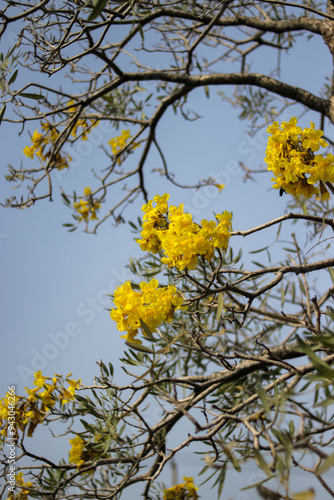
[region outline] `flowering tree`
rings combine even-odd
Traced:
[[[126,488],[137,483],[142,484],[142,495],[148,499],[197,499],[199,494],[193,478],[185,477],[183,483],[169,487],[159,484],[156,480],[168,462],[183,449],[201,442],[204,465],[202,472],[207,479],[213,476],[220,495],[229,465],[239,472],[249,460],[255,460],[262,474],[254,485],[263,498],[306,500],[315,497],[310,482],[306,490],[291,493],[290,476],[294,467],[305,471],[307,483],[313,475],[332,498],[334,493],[323,475],[334,463],[332,447],[334,422],[330,409],[333,402],[334,357],[332,331],[333,309],[330,305],[334,290],[333,260],[324,236],[327,227],[334,229],[329,201],[334,179],[334,156],[322,150],[328,146],[314,125],[302,130],[294,117],[288,122],[270,125],[266,161],[273,173],[274,186],[304,200],[305,213],[289,213],[258,227],[244,231],[233,230],[231,212],[216,213],[216,220],[196,222],[183,206],[169,205],[169,194],[156,196],[142,207],[144,214],[137,241],[146,256],[129,264],[135,279],[120,285],[115,291],[110,314],[129,346],[122,363],[130,382],[120,386],[114,378],[112,363],[100,362],[100,374],[92,387],[81,386],[82,381],[56,375],[51,379],[36,371],[33,389],[26,389],[26,396],[16,395],[13,386],[1,400],[3,475],[11,485],[9,499],[51,496],[57,498],[119,498]],[[284,224],[291,219],[303,224],[307,236],[304,248],[293,234],[288,256],[276,265],[247,270],[232,250],[231,239]],[[55,463],[46,456],[38,456],[29,450],[29,441],[39,425],[53,426],[60,419],[70,443],[68,458]],[[171,436],[180,419],[187,421],[177,445],[171,443]],[[5,446],[17,446],[22,453],[12,461]],[[21,466],[20,462],[29,457],[38,462],[33,467]],[[152,408],[159,406],[159,417],[152,422]]]
[[[203,459],[202,480],[211,480],[221,494],[228,467],[240,472],[252,460],[259,468],[258,480],[251,486],[265,499],[313,500],[313,478],[330,498],[334,493],[325,475],[333,464],[333,378],[334,346],[332,333],[334,280],[332,256],[334,157],[327,149],[331,141],[313,124],[301,129],[295,116],[285,123],[271,120],[295,102],[333,123],[332,88],[330,83],[320,97],[276,79],[272,70],[252,74],[248,56],[265,46],[279,54],[292,50],[297,36],[320,35],[333,54],[332,24],[334,19],[333,5],[273,1],[173,2],[134,1],[115,4],[106,0],[90,3],[64,2],[59,5],[43,0],[38,4],[9,1],[2,14],[2,34],[24,18],[25,24],[13,48],[2,59],[4,105],[1,112],[2,122],[13,121],[24,127],[35,121],[40,122],[23,152],[27,159],[21,169],[11,165],[7,180],[29,188],[21,198],[9,198],[6,205],[23,209],[44,198],[52,199],[54,175],[71,167],[71,144],[89,138],[95,128],[109,122],[117,131],[108,137],[108,165],[95,172],[96,190],[87,186],[81,195],[62,192],[64,202],[73,210],[75,222],[69,226],[72,231],[82,221],[86,231],[93,231],[109,217],[122,222],[124,208],[139,195],[144,196],[143,217],[139,224],[131,223],[144,256],[128,264],[134,278],[115,289],[110,308],[111,321],[115,321],[127,346],[122,363],[127,377],[121,386],[108,359],[99,362],[100,372],[92,386],[84,386],[71,376],[35,374],[34,386],[19,396],[11,386],[0,402],[1,434],[1,476],[6,479],[0,495],[11,500],[32,498],[120,498],[127,488],[138,484],[145,499],[196,499],[201,495],[200,478],[186,477],[177,485],[160,484],[161,471],[184,449],[199,450]],[[212,220],[195,221],[182,205],[174,206],[167,193],[149,197],[145,185],[145,165],[152,146],[159,151],[164,177],[178,185],[159,144],[158,125],[170,106],[189,120],[196,116],[185,108],[187,95],[197,88],[213,86],[237,85],[232,96],[222,96],[241,107],[241,118],[250,118],[252,130],[270,121],[265,163],[273,175],[273,187],[288,198],[288,211],[280,217],[244,231],[236,229],[228,206]],[[297,228],[276,262],[244,264],[236,240],[277,227],[277,233],[293,220]],[[33,441],[43,424],[67,444],[69,454],[57,462],[34,452]],[[17,74],[24,64],[52,76],[68,71],[72,85],[68,89],[38,82],[14,89]],[[289,480],[294,467],[306,473],[304,491],[294,491]],[[213,178],[187,187],[211,184],[224,188]],[[232,69],[230,74],[217,72],[222,62]],[[148,96],[144,85],[155,81],[154,91]],[[138,155],[137,167],[128,169],[132,155]],[[118,199],[119,184],[126,188],[126,196]],[[132,57],[137,71],[130,71],[128,57]],[[117,202],[105,211],[110,196]],[[269,246],[258,250],[269,255]],[[173,440],[177,428],[178,444]]]
[[[187,97],[201,87],[208,97],[210,87],[218,88],[222,98],[241,108],[241,118],[250,119],[252,131],[275,118],[284,110],[297,103],[303,108],[320,114],[322,120],[334,121],[332,98],[331,67],[323,77],[323,87],[318,95],[282,80],[281,53],[288,53],[290,58],[299,58],[294,46],[298,40],[323,40],[330,54],[334,54],[332,31],[334,12],[332,2],[300,1],[296,2],[264,1],[169,1],[134,0],[122,2],[94,1],[93,5],[79,1],[6,2],[1,17],[1,37],[10,44],[8,52],[3,54],[1,64],[3,104],[0,113],[0,120],[15,123],[30,134],[30,143],[24,150],[25,159],[21,166],[9,165],[8,179],[21,193],[6,200],[7,207],[27,208],[42,199],[53,200],[55,179],[60,180],[64,172],[73,166],[74,146],[100,131],[104,139],[100,143],[106,155],[104,163],[94,169],[92,179],[86,183],[95,187],[90,193],[76,193],[76,185],[70,193],[62,191],[63,201],[73,210],[74,220],[68,227],[73,230],[82,221],[86,231],[94,232],[107,219],[122,223],[124,209],[139,196],[148,201],[146,164],[152,149],[160,154],[161,164],[155,171],[179,187],[183,185],[170,170],[167,151],[162,150],[159,125],[168,110],[172,109],[186,120],[197,119],[196,109],[187,109]],[[194,188],[217,183],[211,178],[202,180],[193,179],[191,184],[182,187]],[[33,82],[20,86],[17,76],[32,70]],[[136,163],[128,157],[135,153]],[[251,69],[256,62],[256,72]]]

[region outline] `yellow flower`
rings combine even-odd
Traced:
[[[72,463],[77,464],[78,468],[84,461],[82,458],[82,454],[84,450],[85,446],[85,444],[82,438],[78,435],[73,438],[74,439],[69,439],[69,443],[70,443],[72,447],[70,451],[69,452],[69,462]]]
[[[122,131],[121,135],[115,138],[112,138],[108,143],[110,146],[111,144],[112,152],[115,155],[125,147],[129,139],[131,139],[130,131],[128,130],[122,130]]]
[[[25,388],[25,393],[26,391],[28,395],[28,399],[31,401],[36,401],[37,397],[36,398],[36,394],[40,389],[40,387],[35,387],[37,388],[31,389]]]
[[[42,163],[50,160],[51,157],[53,161],[53,166],[59,170],[63,169],[68,167],[68,163],[71,161],[71,157],[66,153],[63,155],[59,153],[55,155],[51,155],[53,147],[58,139],[60,135],[58,131],[54,126],[47,122],[42,122],[41,126],[46,133],[42,134],[35,130],[31,138],[32,145],[24,147],[23,153],[28,157],[33,159],[35,153]],[[47,145],[50,145],[50,147],[47,151]]]
[[[213,185],[219,189],[219,193],[224,189],[225,185],[225,184],[214,183]]]
[[[183,477],[184,483],[180,484],[164,490],[163,497],[164,500],[188,500],[192,499],[195,500],[199,498],[196,492],[199,488],[194,486],[193,477]]]
[[[94,220],[98,220],[97,213],[99,209],[100,209],[101,205],[98,201],[94,200],[90,197],[86,200],[80,199],[80,202],[74,202],[73,207],[78,213],[80,217],[79,216],[79,221],[83,221],[88,222],[89,219]],[[91,192],[90,188],[88,186],[84,191],[84,196],[90,196]]]
[[[67,390],[65,389],[62,390],[60,396],[60,397],[62,404],[66,404],[71,401],[74,401],[74,394],[75,390],[72,389],[74,388],[68,388]]]
[[[181,308],[183,301],[175,286],[169,285],[166,287],[159,287],[159,283],[156,279],[152,279],[149,283],[143,281],[140,285],[140,291],[133,290],[129,281],[118,287],[114,294],[114,303],[116,307],[109,312],[112,320],[116,321],[118,330],[128,332],[121,338],[126,338],[128,341],[140,343],[142,342],[135,338],[141,326],[140,319],[147,325],[151,332],[154,332],[159,325],[165,321],[171,322],[175,310]]]
[[[108,143],[111,147],[113,155],[116,155],[124,150],[128,143],[132,137],[130,134],[130,130],[122,130],[121,135],[111,139]],[[136,144],[132,144],[130,148],[126,148],[128,152],[132,152],[135,148],[139,147],[139,144],[135,143]],[[122,163],[123,159],[122,155],[118,157],[117,161],[118,165]]]
[[[292,117],[289,122],[282,122],[281,127],[275,121],[267,130],[271,135],[268,140],[265,161],[268,167],[268,170],[273,172],[274,188],[282,190],[294,196],[305,196],[307,199],[314,195],[323,199],[327,198],[329,195],[325,186],[321,182],[328,182],[332,183],[334,180],[334,157],[330,153],[326,157],[321,154],[313,154],[320,149],[328,146],[327,142],[321,138],[324,133],[320,130],[315,130],[312,121],[310,127],[303,130],[297,126],[297,118]],[[319,187],[314,186],[319,182]]]
[[[33,384],[38,387],[42,387],[45,385],[47,378],[45,377],[43,377],[42,373],[40,370],[34,373],[34,380]]]
[[[44,392],[39,393],[39,397],[41,398],[43,405],[43,411],[47,411],[55,405],[56,400],[54,396],[47,390],[42,391]]]
[[[34,483],[30,481],[26,482],[24,482],[23,477],[23,473],[19,472],[15,474],[15,482],[17,487],[18,485],[19,489],[19,490],[18,494],[14,496],[14,495],[11,491],[7,500],[12,500],[15,498],[18,500],[28,500],[28,495],[30,495],[30,491],[26,488],[32,488],[34,487]]]
[[[25,156],[32,158],[30,159],[33,159],[35,150],[34,146],[27,146],[23,149],[23,154],[24,152]]]
[[[81,379],[77,380],[71,380],[67,378],[66,377],[66,381],[69,383],[70,387],[68,390],[76,389],[80,386],[81,382]]]
[[[167,220],[165,216],[168,210],[168,206],[167,202],[169,198],[169,194],[165,194],[162,196],[155,196],[154,199],[143,205],[142,210],[146,213],[143,217],[143,225],[142,223],[143,230],[141,233],[141,239],[136,240],[142,250],[154,253],[158,253],[161,249],[160,234],[162,230],[167,228]],[[153,200],[156,204],[156,207],[153,207]]]
[[[203,256],[206,260],[211,261],[216,247],[225,251],[227,248],[232,229],[231,219],[232,215],[226,211],[222,214],[217,215],[218,225],[213,221],[201,220],[201,226],[193,222],[191,214],[184,212],[184,205],[182,204],[178,207],[172,206],[168,208],[167,202],[169,195],[164,195],[161,197],[156,196],[153,201],[155,201],[157,205],[153,208],[153,202],[149,201],[142,209],[145,213],[142,226],[141,239],[136,240],[142,250],[154,253],[161,251],[164,253],[161,261],[171,267],[175,267],[181,270],[187,268],[191,270],[197,267],[199,256]]]

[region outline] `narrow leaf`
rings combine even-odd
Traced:
[[[324,362],[321,358],[317,356],[313,350],[300,338],[297,335],[297,341],[299,345],[300,350],[306,354],[307,354],[316,370],[323,376],[330,379],[330,380],[334,379],[334,370],[329,367],[326,362]]]
[[[15,72],[13,74],[10,78],[8,82],[8,86],[9,85],[15,82],[18,72],[18,70],[15,70]]]
[[[132,349],[142,352],[147,353],[153,354],[153,351],[150,349],[142,345],[134,343],[127,341],[125,341],[125,344]]]
[[[1,124],[3,117],[5,113],[6,108],[6,104],[1,108],[0,113],[0,124]]]
[[[106,4],[108,0],[98,0],[95,5],[91,13],[87,19],[87,22],[91,22],[92,21],[97,17],[98,17],[105,7]]]
[[[262,403],[264,409],[267,415],[270,411],[270,406],[268,401],[268,397],[266,391],[264,391],[260,386],[258,387],[257,388],[257,392]]]
[[[144,322],[140,317],[140,323],[141,327],[148,338],[149,337],[152,341],[156,341],[156,340],[153,336],[151,331],[148,326],[144,323]]]
[[[223,295],[224,294],[220,293],[218,295],[217,310],[216,314],[216,318],[218,321],[221,315],[224,304]]]
[[[41,94],[28,93],[24,92],[21,92],[16,95],[19,95],[21,97],[25,97],[30,99],[39,100],[44,99],[44,96]]]
[[[316,473],[316,475],[320,475],[327,471],[330,467],[334,465],[334,453],[330,455],[322,462]]]
[[[259,467],[269,476],[273,475],[272,474],[270,470],[268,465],[262,455],[258,451],[254,451],[254,453],[255,459]]]
[[[294,500],[313,500],[315,497],[315,493],[313,488],[309,488],[311,489],[305,490],[305,491],[292,494],[291,499]]]

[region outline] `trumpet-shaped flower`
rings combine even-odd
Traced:
[[[40,134],[36,129],[31,137],[32,145],[24,147],[23,154],[33,160],[35,153],[42,163],[50,160],[54,167],[60,170],[67,167],[72,158],[67,154],[53,153],[53,148],[59,137],[59,133],[55,126],[47,122],[41,124],[44,133]],[[46,147],[50,145],[49,149]]]
[[[116,308],[112,309],[110,313],[111,318],[116,322],[119,330],[128,332],[121,338],[125,338],[131,342],[135,342],[141,345],[141,341],[135,338],[141,326],[141,319],[153,333],[164,320],[170,322],[174,316],[174,311],[182,306],[183,300],[175,286],[159,287],[158,280],[154,279],[147,283],[143,281],[140,285],[140,291],[133,290],[129,281],[118,287],[114,294],[114,303]]]
[[[171,267],[175,267],[181,270],[187,268],[191,270],[196,268],[199,256],[203,256],[206,260],[210,261],[214,254],[215,248],[226,250],[232,230],[232,215],[227,211],[215,217],[219,222],[202,220],[200,225],[193,221],[191,214],[184,212],[184,204],[168,207],[167,202],[169,195],[165,194],[161,197],[157,196],[152,200],[157,204],[153,208],[153,202],[149,201],[142,209],[145,213],[142,225],[141,239],[136,240],[142,250],[154,253],[162,251],[163,255],[161,261]]]
[[[130,133],[130,130],[122,130],[121,135],[111,139],[108,143],[111,147],[113,156],[114,155],[116,155],[122,152],[128,144],[130,140],[132,137]],[[128,153],[129,152],[133,152],[132,151],[139,146],[138,142],[133,144],[127,148]],[[123,155],[122,155],[118,157],[117,162],[119,164],[121,164],[123,160]]]
[[[9,433],[13,436],[11,421],[9,418],[9,408],[11,412],[10,415],[15,411],[15,434],[19,430],[23,431],[27,426],[27,436],[31,437],[37,425],[43,422],[50,410],[59,402],[64,404],[74,400],[74,395],[81,382],[80,380],[75,381],[69,378],[71,374],[64,378],[60,375],[55,374],[53,378],[44,377],[40,371],[36,371],[34,378],[34,388],[30,389],[26,388],[27,397],[18,396],[7,393],[5,398],[0,398],[0,424],[1,430],[0,435],[5,436]],[[70,385],[67,389],[63,386],[66,381]],[[52,380],[52,384],[47,382]]]
[[[85,446],[84,440],[80,437],[82,436],[76,435],[73,439],[69,439],[69,441],[72,447],[69,453],[69,462],[72,463],[77,464],[78,468],[84,461],[82,458],[82,456]]]
[[[18,471],[15,475],[15,484],[18,490],[18,494],[17,495],[10,491],[9,498],[8,496],[7,500],[28,500],[30,493],[30,489],[34,487],[35,486],[33,482],[29,481],[25,482],[23,478],[23,473]]]
[[[289,122],[282,122],[281,127],[275,121],[267,130],[271,135],[268,140],[265,160],[269,170],[273,172],[274,188],[281,189],[294,196],[304,196],[307,198],[316,195],[322,199],[328,198],[329,194],[324,183],[334,181],[334,157],[331,153],[326,156],[322,154],[314,154],[319,150],[328,146],[327,142],[322,138],[323,132],[314,128],[314,124],[311,122],[310,128],[301,129],[297,124],[297,118],[292,117]],[[318,187],[315,185],[319,183]]]
[[[79,221],[83,221],[88,222],[88,220],[98,220],[97,213],[101,206],[101,204],[91,196],[92,192],[90,187],[85,187],[83,194],[86,199],[80,199],[79,202],[74,202],[73,207],[75,211],[79,214]]]
[[[163,500],[195,500],[199,498],[196,492],[198,489],[198,487],[195,487],[194,482],[192,477],[183,477],[184,483],[176,485],[170,488],[164,490],[163,495]]]

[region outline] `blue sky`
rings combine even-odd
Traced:
[[[114,229],[108,220],[100,229],[97,236],[84,234],[80,228],[73,233],[68,233],[61,223],[71,222],[71,212],[62,203],[59,195],[55,193],[54,202],[42,201],[32,208],[22,211],[1,208],[0,237],[1,267],[1,314],[0,321],[2,336],[0,375],[1,396],[5,394],[8,385],[16,385],[18,394],[22,393],[25,386],[32,387],[34,370],[41,369],[44,375],[73,373],[73,378],[80,378],[89,385],[98,371],[96,360],[111,361],[115,367],[115,380],[121,384],[124,378],[118,359],[124,352],[124,342],[109,316],[110,301],[107,296],[119,283],[132,278],[126,268],[129,257],[142,255],[127,224]],[[157,130],[158,137],[166,154],[170,170],[175,173],[178,181],[191,182],[211,176],[227,185],[221,193],[211,187],[197,192],[192,190],[184,191],[169,185],[157,174],[150,174],[152,169],[161,167],[159,157],[153,152],[146,166],[147,183],[151,197],[169,191],[171,204],[185,203],[197,222],[225,210],[233,211],[233,229],[248,229],[283,214],[286,199],[270,188],[270,174],[265,174],[255,182],[244,183],[238,161],[254,168],[263,163],[267,135],[264,130],[252,139],[245,132],[245,123],[238,120],[237,111],[233,110],[216,95],[216,89],[210,89],[211,97],[208,101],[200,88],[189,98],[189,108],[193,102],[203,119],[188,124],[170,112],[165,116]],[[318,92],[324,75],[329,73],[332,61],[320,44],[306,51],[301,45],[296,60],[286,60],[288,82]],[[90,171],[93,165],[107,161],[100,149],[92,144],[90,152],[80,155],[78,166],[60,179],[65,189],[78,188],[78,192],[87,185],[94,187]],[[2,145],[2,173],[9,162],[18,165],[24,158],[22,151],[28,140],[28,134],[18,138],[17,129],[4,123],[0,131]],[[275,240],[275,230],[269,230],[263,235],[256,235],[246,240],[236,239],[231,243],[236,250],[242,245],[245,254]],[[184,452],[183,459],[188,465],[183,467],[179,475],[196,475],[201,466],[193,454]],[[225,490],[233,497],[240,489],[240,477],[233,473],[232,480]],[[126,213],[128,218],[134,220],[139,216],[143,200],[139,200]],[[244,485],[252,483],[257,471],[251,467],[243,477]],[[0,188],[2,197],[11,195],[11,189],[3,179]],[[102,141],[105,146],[110,137],[102,131]],[[302,123],[308,125],[313,116],[309,113]],[[246,500],[248,496],[240,496],[237,500]],[[312,72],[308,64],[312,56]]]

